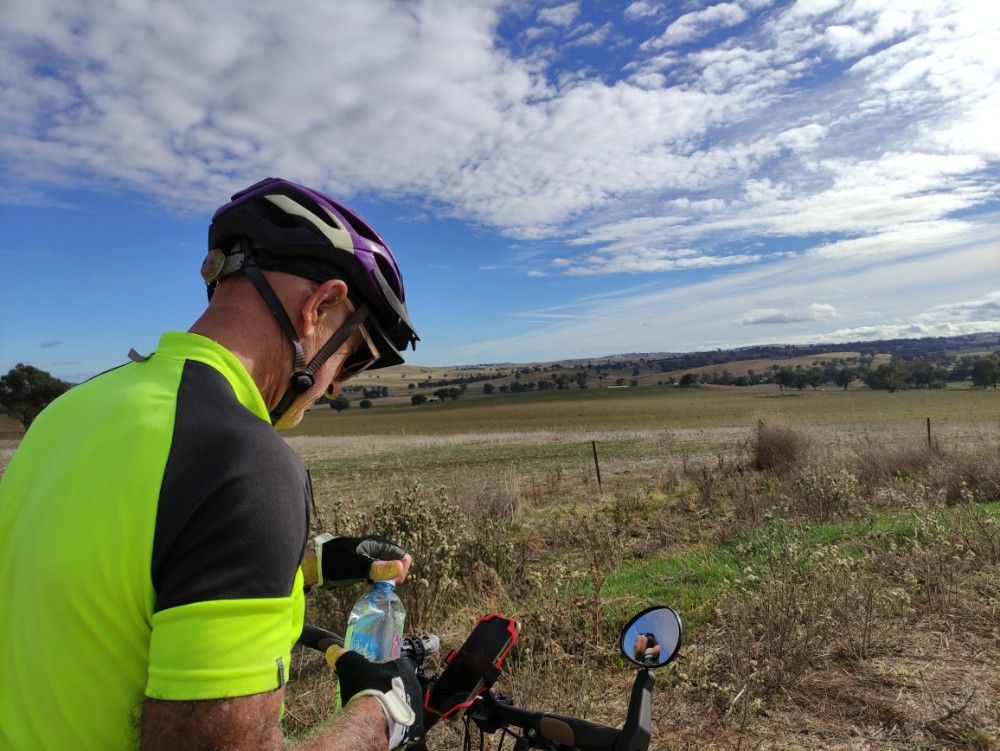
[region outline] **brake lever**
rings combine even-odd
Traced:
[[[494,707],[498,705],[514,706],[513,699],[500,692],[496,693],[488,690],[477,698],[475,702],[465,712],[481,731],[492,734],[504,728],[505,724],[497,718]]]

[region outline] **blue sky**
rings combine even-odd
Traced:
[[[127,349],[152,350],[162,330],[188,327],[205,301],[198,274],[210,212],[233,192],[269,174],[330,191],[365,215],[390,242],[403,267],[410,309],[423,340],[411,360],[424,364],[545,360],[638,351],[680,351],[767,342],[833,341],[1000,330],[1000,137],[1000,4],[975,0],[878,0],[555,2],[436,0],[290,3],[14,0],[0,10],[0,367],[28,361],[74,381],[122,362]]]

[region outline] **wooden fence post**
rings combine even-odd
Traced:
[[[596,447],[596,441],[592,441],[592,447],[597,479],[599,487],[599,492],[603,493],[603,489],[600,469],[599,464],[598,455]]]

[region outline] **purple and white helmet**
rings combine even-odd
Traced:
[[[338,277],[347,282],[352,295],[359,296],[371,306],[371,313],[365,324],[380,353],[375,369],[404,362],[399,352],[419,340],[407,312],[402,278],[393,254],[381,236],[358,214],[343,204],[319,192],[280,178],[267,178],[233,195],[230,202],[215,211],[209,230],[209,258],[215,257],[219,263],[212,265],[207,260],[202,275],[211,290],[218,281],[241,272],[245,262],[236,260],[230,249],[243,237],[254,241],[256,262],[262,269],[287,272],[319,282]]]

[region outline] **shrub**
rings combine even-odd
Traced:
[[[769,417],[758,418],[749,440],[749,451],[751,462],[755,469],[780,474],[789,474],[803,466],[806,461],[814,443],[814,438],[811,432],[799,424],[784,418]]]
[[[470,573],[475,565],[485,566],[493,570],[501,581],[520,576],[524,561],[518,561],[514,554],[515,523],[520,514],[521,505],[520,482],[515,478],[503,478],[477,486],[468,487],[459,495],[455,495],[456,503],[463,509],[468,520],[469,540],[463,553],[462,570]]]
[[[1000,501],[1000,448],[995,441],[987,441],[977,446],[964,448],[953,452],[948,458],[949,460],[941,470],[938,476],[938,480],[944,488],[947,502],[953,505],[964,501],[983,502],[993,502]]]
[[[796,479],[794,485],[795,489],[794,506],[810,517],[824,521],[836,517],[847,517],[849,512],[856,504],[859,492],[859,485],[855,476],[846,470],[831,471],[821,468],[808,468]]]
[[[358,519],[358,529],[370,534],[382,534],[397,543],[413,556],[414,562],[406,581],[400,587],[400,595],[407,607],[407,630],[418,631],[431,626],[434,618],[445,618],[447,597],[459,584],[464,552],[469,546],[470,534],[463,514],[440,492],[430,493],[416,483],[409,487],[384,496]]]

